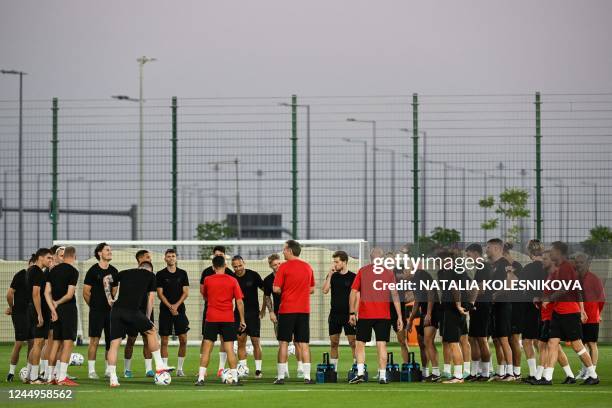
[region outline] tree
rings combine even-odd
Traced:
[[[495,214],[503,216],[513,224],[506,232],[506,236],[502,238],[507,241],[516,242],[520,241],[520,233],[522,229],[520,225],[520,221],[530,217],[530,210],[526,208],[529,197],[529,193],[525,190],[516,188],[510,188],[501,192],[497,204],[494,196],[487,196],[479,201],[480,208],[494,209]],[[493,230],[497,228],[499,224],[499,216],[485,221],[481,225],[482,230]]]
[[[458,230],[440,227],[436,227],[431,231],[431,235],[427,236],[420,236],[417,243],[418,253],[414,253],[413,256],[418,256],[422,254],[429,256],[433,255],[440,249],[444,247],[450,247],[461,241],[461,236]]]
[[[201,240],[221,240],[230,238],[235,236],[233,229],[229,227],[226,220],[221,221],[212,221],[197,225],[196,232],[196,239]],[[199,250],[200,259],[209,259],[212,252],[213,247],[209,246],[202,246]],[[225,249],[230,253],[230,247]]]
[[[593,257],[608,258],[612,258],[612,229],[605,226],[597,226],[590,230],[590,237],[581,243],[581,245],[584,251]]]

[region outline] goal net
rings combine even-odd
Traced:
[[[113,254],[111,264],[119,270],[134,268],[136,264],[135,254],[138,250],[145,249],[151,253],[154,272],[165,268],[164,255],[166,249],[173,248],[177,251],[178,267],[187,271],[190,285],[189,297],[185,301],[186,310],[190,325],[188,340],[191,345],[200,344],[204,303],[199,291],[199,284],[202,271],[211,264],[211,254],[214,246],[221,245],[225,247],[228,266],[233,255],[241,255],[245,262],[245,268],[255,270],[263,279],[272,272],[267,261],[268,256],[275,253],[282,257],[283,240],[161,241],[111,241],[106,241],[111,246]],[[369,249],[366,241],[358,239],[334,240],[299,240],[303,250],[300,257],[312,266],[315,276],[315,293],[311,295],[310,336],[312,344],[329,344],[327,319],[330,307],[330,295],[323,295],[322,284],[331,267],[333,253],[338,250],[344,250],[349,256],[349,270],[356,272],[366,261]],[[77,268],[80,272],[77,293],[82,293],[82,283],[88,269],[97,262],[93,253],[95,247],[100,241],[54,241],[54,244],[75,246],[77,253]],[[87,344],[88,322],[88,306],[79,294],[77,301],[79,312],[79,336]],[[261,322],[261,336],[262,344],[273,345],[277,344],[272,323],[267,312]],[[159,300],[157,296],[154,311],[156,323],[159,315]],[[263,301],[263,292],[259,291],[260,308]],[[176,339],[172,338],[170,343],[175,343]]]

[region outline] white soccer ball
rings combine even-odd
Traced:
[[[154,381],[156,385],[165,386],[169,385],[171,382],[171,376],[169,372],[163,371],[164,372],[157,373],[154,378]]]
[[[25,382],[27,379],[28,374],[28,370],[27,367],[23,367],[20,371],[19,374],[19,376],[22,382]]]
[[[70,359],[70,365],[73,366],[79,366],[83,365],[84,361],[84,357],[82,354],[76,353],[72,353]]]
[[[226,384],[229,383],[233,382],[235,380],[232,375],[231,372],[231,370],[226,368],[227,369],[223,369],[221,376],[222,383]]]
[[[288,347],[288,351],[289,355],[295,355],[295,353],[296,349],[294,344],[289,344]]]
[[[249,366],[240,365],[239,364],[237,368],[238,376],[240,378],[244,378],[249,376],[250,371],[248,367]]]
[[[246,348],[247,355],[253,355],[254,349],[254,348],[252,344],[248,344],[247,343]]]

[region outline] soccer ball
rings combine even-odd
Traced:
[[[246,348],[247,355],[253,355],[254,349],[254,348],[252,344],[248,344],[247,343]]]
[[[293,344],[289,344],[288,347],[288,351],[289,355],[295,355],[295,345]]]
[[[250,371],[247,365],[238,365],[237,369],[239,379],[240,378],[244,378],[249,376]]]
[[[20,378],[24,383],[27,379],[28,373],[28,371],[27,367],[24,367],[20,370],[19,374]]]
[[[163,371],[164,372],[157,373],[154,378],[154,381],[156,385],[165,386],[169,385],[171,382],[171,376],[169,372]]]
[[[70,365],[73,366],[79,366],[83,365],[84,361],[84,357],[82,354],[76,353],[72,353],[70,359]]]
[[[231,373],[231,370],[226,368],[227,369],[223,369],[221,376],[222,383],[226,384],[234,381],[234,379]]]

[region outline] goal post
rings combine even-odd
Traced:
[[[202,270],[211,265],[211,257],[212,247],[220,245],[226,247],[226,255],[229,268],[232,256],[241,255],[245,261],[245,267],[258,273],[263,279],[272,272],[268,265],[267,257],[274,253],[281,255],[285,240],[184,240],[177,241],[149,240],[132,241],[127,240],[106,240],[113,250],[113,259],[110,263],[119,270],[136,267],[135,255],[138,250],[145,249],[151,253],[154,271],[158,271],[166,267],[164,255],[166,249],[172,248],[177,251],[178,261],[177,266],[187,271],[190,285],[190,292],[185,304],[190,326],[188,341],[190,345],[200,344],[203,309],[203,300],[199,292],[199,283]],[[319,240],[298,240],[303,249],[300,257],[312,266],[315,276],[315,291],[311,298],[311,311],[310,320],[311,344],[329,344],[327,319],[330,306],[330,297],[322,293],[322,284],[331,266],[333,253],[338,250],[344,250],[349,256],[349,269],[355,272],[368,261],[368,242],[361,239],[321,239]],[[83,280],[88,269],[97,262],[93,253],[94,247],[103,241],[84,240],[56,240],[53,244],[76,247],[77,253],[77,268],[80,272],[77,293],[81,293]],[[263,345],[277,345],[273,325],[267,312],[261,322],[261,340]],[[88,307],[85,303],[82,296],[78,296],[79,310],[79,325],[82,329],[84,342],[88,343]],[[159,311],[159,301],[156,296],[156,303],[154,309],[156,323]],[[263,301],[263,292],[259,291],[260,308]],[[171,339],[171,344],[177,343],[175,339]]]

